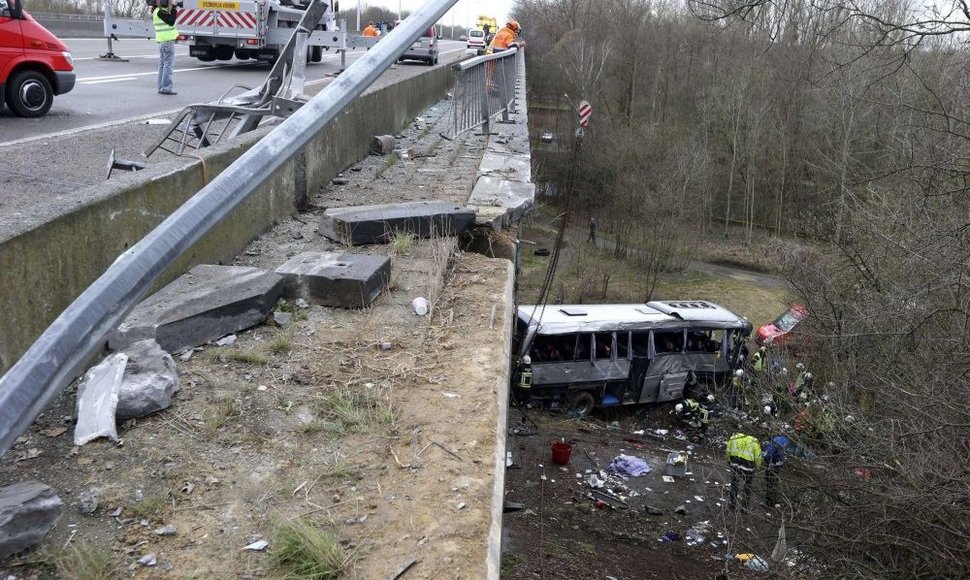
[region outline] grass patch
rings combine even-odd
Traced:
[[[377,392],[358,392],[346,387],[342,388],[337,387],[327,392],[314,403],[315,412],[329,421],[325,425],[325,429],[337,435],[343,435],[351,432],[367,430],[376,427],[392,428],[396,423],[397,417],[389,400]]]
[[[398,160],[396,154],[389,154],[382,163],[378,167],[375,171],[374,176],[375,179],[380,178],[383,173],[388,170],[396,164]]]
[[[271,557],[272,564],[281,576],[289,579],[312,580],[336,579],[346,571],[353,557],[353,553],[347,553],[332,534],[303,519],[284,521],[276,526]]]
[[[210,431],[215,432],[242,415],[242,405],[238,400],[232,399],[225,399],[218,403],[212,416],[206,420],[206,428]]]
[[[416,237],[412,233],[406,232],[396,232],[391,239],[391,247],[396,254],[408,254],[413,248]]]
[[[164,496],[158,495],[154,495],[146,497],[141,501],[125,507],[135,517],[139,519],[150,519],[155,516],[164,504],[165,500]]]
[[[313,420],[300,426],[300,432],[306,434],[311,434],[326,431],[332,427],[332,423],[319,420]]]
[[[283,355],[292,351],[293,345],[293,340],[287,335],[281,334],[268,343],[268,348],[270,352],[275,355]]]
[[[54,562],[59,578],[66,580],[106,580],[119,577],[118,563],[110,551],[95,546],[85,541],[81,541],[76,544],[71,545],[56,556]]]
[[[511,578],[517,567],[520,563],[522,561],[520,557],[513,553],[502,554],[500,568],[500,578]]]
[[[336,461],[322,470],[319,476],[319,480],[324,481],[342,480],[350,477],[353,473],[351,466],[346,461]]]

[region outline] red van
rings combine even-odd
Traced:
[[[74,71],[73,58],[66,45],[32,18],[22,7],[22,0],[0,0],[0,96],[14,114],[24,117],[40,117],[49,112],[54,96],[69,92],[74,86],[76,78]]]

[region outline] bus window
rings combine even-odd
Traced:
[[[553,336],[545,336],[539,335],[534,339],[531,351],[531,358],[533,363],[560,361],[564,360],[563,353],[561,352],[559,343],[561,337]]]
[[[612,359],[613,353],[613,332],[604,332],[602,333],[596,333],[594,336],[596,348],[595,351],[595,359]]]
[[[682,330],[674,331],[654,331],[656,353],[660,354],[676,352],[683,352],[684,334]]]
[[[591,356],[590,351],[592,336],[590,333],[582,333],[578,334],[575,347],[573,360],[578,361],[587,361],[591,360]]]
[[[616,332],[616,353],[617,359],[629,359],[629,352],[630,332]]]
[[[706,329],[693,329],[688,331],[687,340],[687,352],[702,352],[711,353],[718,352],[723,338],[723,331]]]
[[[634,331],[632,334],[632,341],[633,355],[636,357],[651,357],[650,340],[651,340],[649,331],[642,331],[638,332]]]

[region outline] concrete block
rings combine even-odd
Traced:
[[[477,210],[476,222],[480,225],[491,225],[498,228],[511,223],[517,223],[534,206],[535,194],[535,185],[531,183],[526,183],[490,177],[480,177],[477,181],[469,198],[468,205]]]
[[[369,306],[380,294],[390,281],[390,257],[361,254],[343,254],[312,252],[304,252],[292,258],[275,271],[285,279],[285,297],[289,300],[303,298],[323,305],[350,308],[361,308]]]
[[[278,274],[248,267],[198,265],[138,305],[109,338],[109,348],[120,350],[137,341],[154,338],[164,350],[172,353],[203,344],[263,322],[282,294],[283,278]]]
[[[46,485],[35,481],[26,481],[0,488],[0,560],[37,544],[44,539],[62,513],[64,505],[53,489]]]
[[[475,217],[473,210],[442,201],[420,201],[394,204],[332,208],[325,211],[320,223],[319,232],[330,239],[343,243],[354,245],[381,243],[387,242],[398,232],[411,233],[419,237],[452,236],[461,233],[471,225]]]

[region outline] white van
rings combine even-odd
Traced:
[[[721,306],[708,301],[690,300],[686,301],[655,301],[644,304],[519,306],[514,344],[513,392],[518,397],[533,401],[545,401],[583,415],[596,406],[626,405],[680,400],[687,390],[708,391],[727,380],[735,369],[741,366],[752,326],[746,319]]]
[[[480,55],[484,54],[487,47],[486,38],[484,31],[479,29],[469,29],[467,36],[467,49],[472,49],[476,51],[476,54]]]

